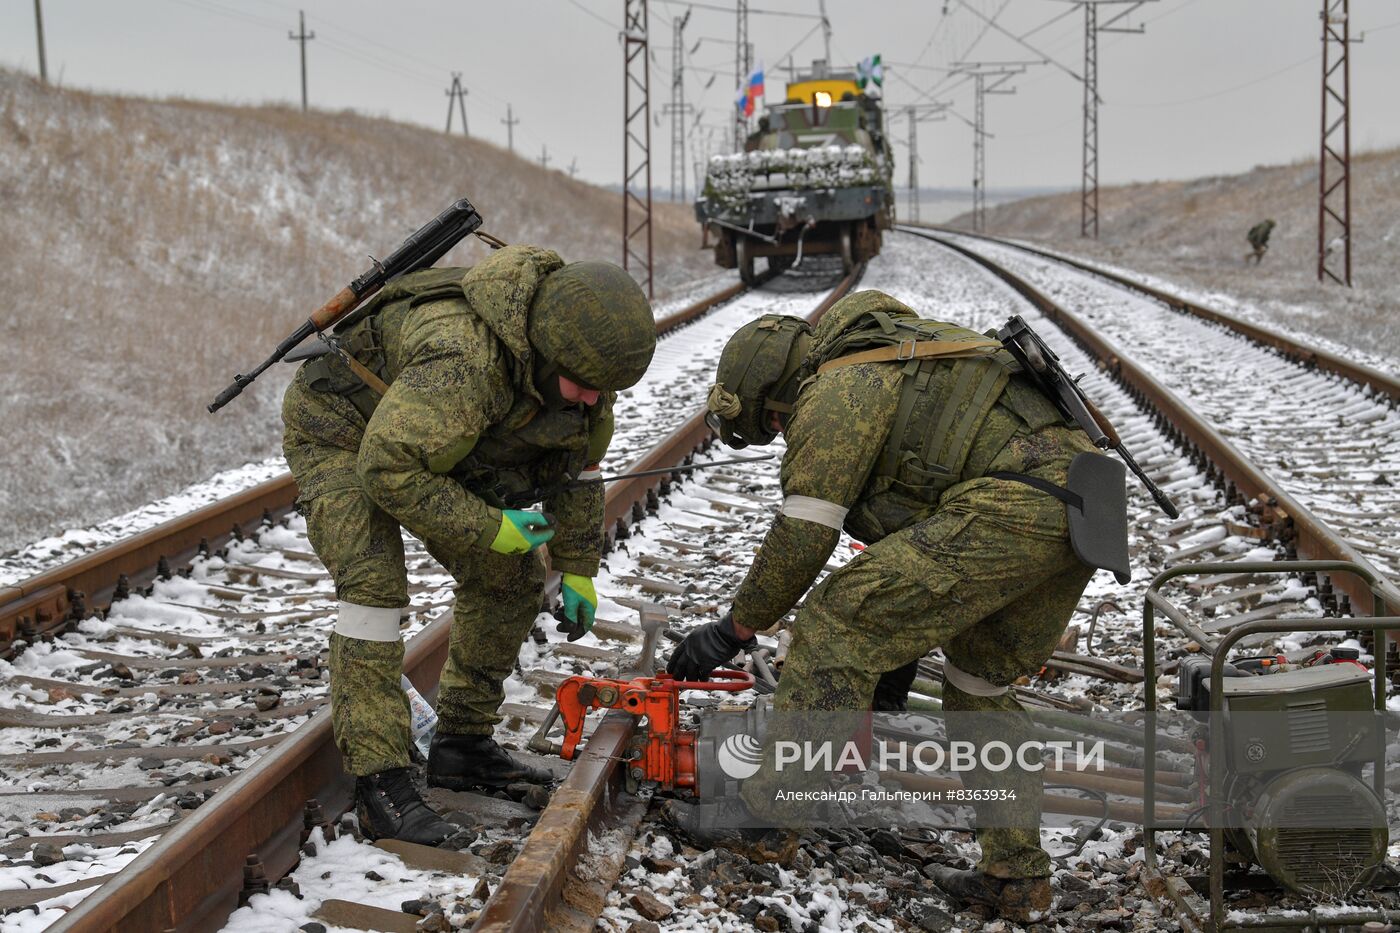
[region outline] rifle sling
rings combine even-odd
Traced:
[[[995,340],[983,339],[979,340],[919,341],[908,340],[900,343],[838,357],[822,364],[816,372],[820,374],[838,368],[856,364],[938,358],[961,358],[982,356],[991,351],[1003,349],[1002,342]]]

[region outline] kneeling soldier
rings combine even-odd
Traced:
[[[561,572],[565,612],[577,626],[591,627],[597,601],[592,582],[602,553],[602,485],[560,491],[544,503],[549,516],[504,507],[507,496],[594,474],[612,436],[614,391],[636,384],[646,370],[656,345],[653,317],[644,293],[621,268],[597,261],[565,265],[556,253],[533,247],[505,247],[472,269],[434,268],[402,276],[339,329],[342,346],[389,386],[381,399],[334,353],[303,364],[284,398],[285,454],[296,480],[311,544],[334,578],[341,609],[330,642],[330,686],[335,739],[355,784],[362,823],[372,835],[435,845],[454,830],[423,802],[410,779],[410,708],[400,683],[404,651],[400,636],[400,610],[409,605],[402,528],[416,536],[456,580],[454,616],[438,699],[438,723],[427,763],[427,783],[455,790],[519,782],[548,783],[550,775],[512,759],[492,738],[503,685],[541,607],[545,568],[537,548],[548,540],[552,568]]]
[[[781,430],[788,446],[780,468],[784,502],[727,614],[691,633],[673,654],[669,670],[685,680],[703,677],[781,619],[802,597],[829,559],[842,528],[869,547],[811,592],[792,625],[792,640],[774,702],[774,712],[901,709],[917,659],[940,646],[946,657],[943,708],[950,712],[1003,712],[1008,740],[1018,731],[1029,737],[1029,717],[1007,689],[1012,680],[1037,671],[1053,651],[1093,571],[1071,551],[1065,504],[1014,476],[1064,485],[1070,460],[1095,447],[1018,368],[998,342],[959,326],[920,320],[910,308],[880,292],[864,291],[837,302],[813,332],[801,319],[771,314],[740,329],[724,349],[708,404],[723,441],[733,447],[769,443]],[[1050,861],[1039,843],[1040,781],[1005,774],[997,782],[975,772],[963,778],[969,786],[1015,787],[1017,803],[1000,805],[998,824],[977,832],[983,855],[977,871],[938,870],[935,882],[962,900],[988,904],[1009,918],[1027,920],[1050,905]],[[775,792],[766,772],[743,783],[742,798],[753,813],[773,815]],[[677,823],[704,833],[698,818],[678,809]]]

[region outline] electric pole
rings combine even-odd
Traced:
[[[908,211],[908,220],[913,223],[919,223],[920,217],[918,168],[919,163],[917,126],[920,121],[936,122],[946,119],[944,112],[950,105],[946,103],[932,103],[921,105],[908,105],[905,109],[905,114],[909,124],[908,151],[909,166],[908,185],[909,192]]]
[[[683,45],[683,32],[692,11],[688,7],[684,15],[673,20],[673,54],[671,102],[663,106],[663,115],[671,116],[671,156],[670,160],[671,176],[670,186],[671,200],[676,202],[679,189],[679,200],[685,200],[685,134],[684,117],[693,111],[693,107],[686,105],[684,91]]]
[[[46,52],[44,39],[41,0],[34,0],[35,17],[38,53],[38,66],[41,83],[47,84]]]
[[[829,67],[831,63],[831,50],[830,43],[832,31],[826,10],[826,4],[825,0],[819,0],[819,6],[821,23],[823,31],[825,59]]]
[[[1318,254],[1317,263],[1319,281],[1331,281],[1351,287],[1352,245],[1350,214],[1350,115],[1349,44],[1349,0],[1322,0],[1322,93],[1319,186]]]
[[[571,180],[575,178],[578,170],[576,157],[572,158],[567,170],[569,176]]]
[[[508,134],[508,148],[512,155],[514,151],[513,144],[513,127],[521,121],[517,118],[513,117],[512,105],[508,103],[508,116],[500,122],[507,126]]]
[[[644,284],[649,298],[654,296],[653,267],[651,149],[651,120],[649,100],[649,36],[647,0],[624,0],[623,40],[624,64],[623,267],[628,270]]]
[[[1008,95],[1016,93],[1014,88],[1005,87],[1012,77],[1024,73],[1026,66],[1041,62],[1009,62],[1005,63],[955,63],[956,72],[971,75],[974,79],[975,112],[973,129],[974,135],[973,220],[975,230],[981,233],[985,228],[985,208],[986,186],[985,161],[985,141],[992,136],[986,132],[985,97],[992,94]]]
[[[736,0],[736,43],[735,50],[736,96],[739,91],[747,92],[746,84],[752,65],[748,34],[748,0]],[[742,150],[747,134],[747,118],[743,110],[738,108],[736,103],[735,138],[735,150]]]
[[[445,92],[449,99],[449,104],[447,112],[447,120],[445,132],[450,134],[454,108],[454,103],[460,115],[464,136],[469,136],[467,120],[465,109],[465,99],[467,92],[460,80],[461,72],[452,72],[452,86]]]
[[[315,33],[306,33],[304,11],[299,11],[299,20],[300,26],[299,33],[289,33],[289,39],[300,42],[301,81],[302,105],[303,113],[308,110],[306,43],[315,38]]]
[[[1098,34],[1102,32],[1142,34],[1145,30],[1144,24],[1134,28],[1118,27],[1114,25],[1151,0],[1078,0],[1084,11],[1085,19],[1083,94],[1083,131],[1081,205],[1081,236],[1098,239],[1099,231],[1098,168],[1099,158],[1098,110],[1101,100],[1098,91]],[[1098,22],[1098,6],[1111,3],[1116,4],[1131,4],[1128,8],[1107,20],[1101,27]]]
[[[542,143],[541,155],[538,160],[542,168],[547,169],[551,158],[548,154],[546,145]]]

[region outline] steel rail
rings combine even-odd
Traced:
[[[1172,424],[1188,444],[1211,462],[1246,500],[1258,498],[1278,512],[1294,535],[1294,543],[1299,555],[1308,559],[1349,561],[1367,568],[1379,581],[1376,586],[1389,606],[1400,605],[1400,591],[1342,536],[1317,517],[1248,458],[1210,423],[1077,315],[1061,307],[1018,276],[983,255],[933,233],[912,229],[905,232],[939,243],[991,271],[1076,340],[1147,405]],[[1333,581],[1333,586],[1349,594],[1356,612],[1373,615],[1375,608],[1371,588],[1348,574]]]
[[[281,878],[296,866],[307,803],[315,800],[328,815],[344,812],[351,805],[353,780],[344,772],[326,708],[231,781],[218,794],[161,836],[154,844],[49,928],[56,933],[96,933],[100,931],[217,930],[237,906],[245,864],[256,857],[269,878]],[[620,781],[615,765],[635,722],[628,716],[626,723],[608,722],[594,736],[598,749],[583,768],[576,765],[537,824],[540,839],[572,839],[573,848],[557,848],[556,895],[593,815],[606,810],[600,803],[617,797]],[[447,654],[451,612],[443,612],[407,643],[404,672],[421,692],[434,689]],[[604,495],[604,521],[610,541],[625,535],[628,521],[640,518],[652,491],[670,478],[655,475],[612,484]],[[633,465],[638,470],[679,464],[710,441],[702,412],[689,419]],[[706,309],[687,308],[658,322],[658,331],[669,330],[745,290],[740,286],[705,299]],[[855,273],[836,287],[841,295],[855,282]],[[820,306],[815,318],[840,296],[835,291]],[[218,516],[218,502],[202,510]],[[271,487],[290,478],[282,477],[261,485]]]
[[[589,830],[597,826],[620,799],[624,754],[637,725],[635,717],[621,714],[607,716],[596,730],[562,786],[558,789],[471,929],[476,933],[530,933],[551,928],[550,916],[568,911],[565,901],[570,869],[588,848]],[[704,420],[706,412],[702,408],[630,469],[648,469],[679,461],[695,449],[708,443],[713,435]],[[629,508],[640,509],[649,491],[665,477],[643,477],[614,484],[608,494],[616,494],[620,508],[623,502],[633,503]],[[864,272],[864,263],[847,275],[807,317],[815,325],[832,305],[851,290]],[[616,520],[609,511],[609,523]]]
[[[186,565],[204,548],[213,552],[236,536],[235,527],[251,527],[266,518],[276,519],[290,511],[298,491],[289,472],[271,479],[9,586],[0,586],[0,656],[8,657],[15,639],[31,641],[45,633],[54,633],[70,621],[77,621],[97,606],[109,603],[123,575],[132,587],[144,586],[154,578],[162,561],[172,567]],[[743,283],[736,283],[656,321],[657,336],[664,336],[750,289]]]
[[[1290,360],[1335,374],[1360,385],[1369,387],[1393,405],[1400,404],[1400,379],[1388,373],[1347,359],[1337,354],[1273,332],[1266,328],[1082,260],[1013,240],[936,225],[900,224],[908,232],[917,234],[922,229],[978,239],[1019,250],[1063,264],[1147,296],[1177,311],[1215,323],[1279,352]]]

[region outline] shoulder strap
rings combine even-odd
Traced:
[[[854,364],[937,358],[964,358],[987,356],[989,352],[1004,349],[1000,341],[988,339],[937,341],[920,341],[910,338],[899,343],[838,357],[823,364],[816,370],[818,374]]]

